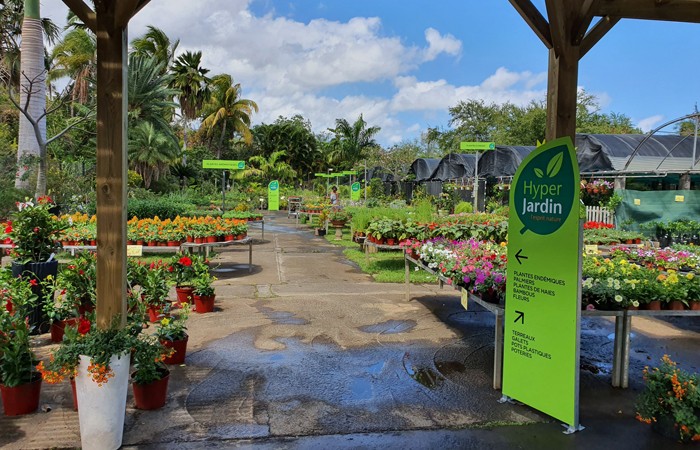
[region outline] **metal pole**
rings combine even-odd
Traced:
[[[222,169],[222,212],[225,212],[225,198],[226,180],[226,171]]]
[[[368,161],[364,160],[364,181],[365,187],[364,192],[364,196],[365,204],[367,201],[367,162]]]
[[[474,212],[478,212],[478,169],[479,151],[476,151],[475,157],[475,161],[474,184],[474,209],[473,207]]]

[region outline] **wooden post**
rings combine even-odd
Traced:
[[[575,143],[577,86],[578,72],[578,47],[569,46],[563,55],[557,56],[554,49],[549,49],[549,65],[547,95],[547,118],[546,139],[550,141],[559,137],[570,136]]]
[[[97,152],[96,175],[97,209],[97,324],[102,330],[114,325],[121,327],[126,326],[126,236],[127,124],[127,50],[128,46],[126,25],[120,26],[115,23],[115,2],[107,1],[95,1],[97,21],[96,27],[97,45]],[[117,316],[120,320],[114,323]]]

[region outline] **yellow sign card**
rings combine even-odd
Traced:
[[[678,202],[684,202],[684,196],[682,195],[676,195],[675,197],[675,201]]]
[[[634,205],[638,205],[637,206],[641,205],[641,200],[639,199],[634,199]]]
[[[143,246],[141,245],[127,245],[127,257],[134,256],[143,256]]]
[[[465,308],[466,311],[468,308],[468,291],[467,291],[463,288],[461,288],[461,302],[460,300],[461,305]]]
[[[597,245],[585,245],[585,254],[590,255],[595,255],[599,254],[599,250]]]

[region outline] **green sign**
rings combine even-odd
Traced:
[[[355,171],[343,171],[342,170],[341,175],[355,175],[358,173]]]
[[[496,147],[495,142],[460,142],[460,150],[475,151],[482,151],[495,150]]]
[[[354,182],[351,186],[351,200],[354,201],[359,201],[360,199],[361,184],[358,182]]]
[[[317,177],[328,178],[332,178],[336,176],[337,175],[332,174],[320,173],[315,173],[316,178]]]
[[[579,236],[579,171],[573,146],[569,137],[553,141],[536,149],[521,163],[514,177],[510,194],[510,207],[504,341],[503,394],[523,402],[568,424],[574,429],[578,428],[580,301],[580,256],[582,251]]]
[[[276,180],[269,182],[268,189],[268,210],[273,211],[279,211],[279,202],[280,198],[279,191],[279,182]]]
[[[240,170],[245,169],[245,161],[231,160],[202,160],[202,167],[205,169],[213,169],[236,170]]]

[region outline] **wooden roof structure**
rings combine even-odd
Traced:
[[[62,0],[97,36],[97,166],[96,170],[97,212],[97,242],[99,250],[97,260],[97,324],[101,329],[111,326],[115,317],[119,317],[121,327],[126,323],[126,238],[127,132],[126,87],[127,54],[128,44],[127,31],[129,20],[151,0],[95,0],[95,10],[91,9],[83,0]],[[574,139],[578,61],[621,19],[628,18],[700,23],[700,0],[545,0],[548,21],[530,0],[509,0],[549,50],[549,70],[547,100],[547,139],[568,135]],[[596,16],[600,18],[594,26],[589,27]]]

